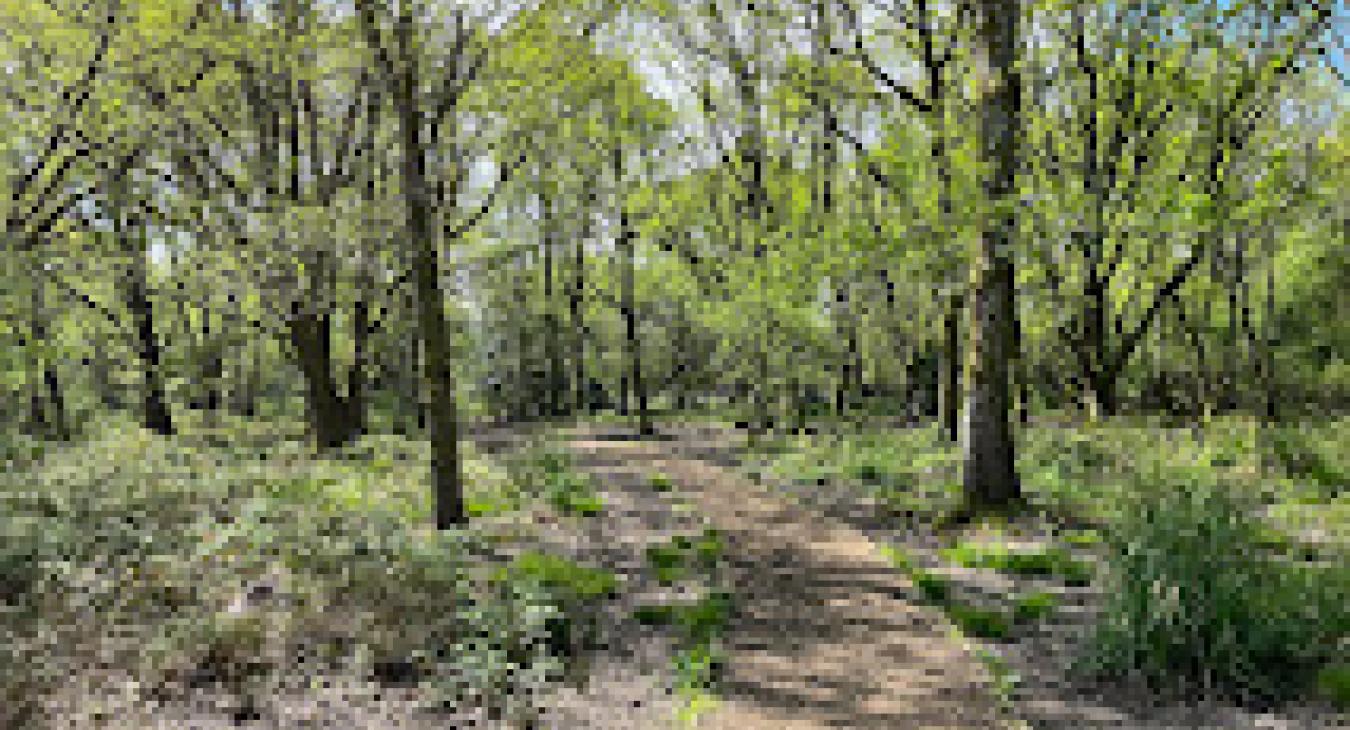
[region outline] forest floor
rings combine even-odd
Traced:
[[[722,578],[736,607],[722,634],[723,667],[694,726],[711,728],[942,727],[1135,728],[1344,728],[1347,716],[1317,701],[1256,710],[1217,698],[1164,697],[1132,681],[1092,682],[1074,670],[1073,660],[1098,618],[1102,591],[1090,577],[1100,549],[1087,530],[1066,530],[1041,516],[1025,515],[1010,522],[938,530],[931,519],[903,519],[901,511],[840,484],[764,479],[755,457],[763,455],[735,429],[666,427],[660,438],[635,441],[625,432],[586,428],[554,434],[578,456],[576,466],[597,476],[608,499],[636,506],[651,525],[661,513],[692,512],[728,537]],[[956,544],[1033,555],[1068,556],[1052,569],[1013,572],[951,562]],[[626,546],[649,544],[657,538],[638,521],[608,520],[605,541]],[[604,682],[591,684],[589,701],[599,718],[612,706]],[[596,721],[596,727],[657,726],[613,719]]]
[[[1216,699],[1162,698],[1130,681],[1094,684],[1079,677],[1071,662],[1096,620],[1103,595],[1093,570],[1102,550],[1094,507],[1118,504],[1112,492],[1086,475],[1126,469],[1110,452],[1143,453],[1142,445],[1119,446],[1120,434],[1040,434],[1027,445],[1024,481],[1036,502],[1056,509],[1007,521],[937,529],[953,495],[954,452],[929,429],[878,429],[750,442],[742,430],[665,423],[657,436],[638,440],[625,427],[593,425],[482,429],[466,445],[471,525],[449,535],[428,529],[430,506],[424,478],[425,444],[397,437],[370,437],[322,460],[272,426],[246,436],[156,438],[124,429],[14,465],[1,483],[0,542],[0,645],[0,728],[21,695],[38,702],[18,727],[299,727],[776,728],[1327,728],[1347,726],[1347,716],[1315,700],[1256,710]],[[570,592],[571,641],[562,673],[536,673],[521,627],[537,605],[519,597],[541,582]],[[1345,497],[1311,498],[1276,502],[1281,529],[1345,547]],[[508,706],[490,710],[462,697],[465,682]],[[1248,469],[1221,444],[1209,444],[1217,462]],[[1192,461],[1175,435],[1128,435],[1160,440]],[[486,631],[487,645],[464,644],[464,628]]]

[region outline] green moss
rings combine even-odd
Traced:
[[[674,483],[667,475],[658,472],[650,474],[648,482],[650,488],[654,491],[662,493],[670,492],[674,490]]]

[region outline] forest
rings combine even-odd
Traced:
[[[1344,1],[1323,0],[0,0],[0,728],[1330,728],[1350,725],[1350,198]]]

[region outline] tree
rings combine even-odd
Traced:
[[[965,411],[962,436],[964,496],[969,508],[1004,508],[1020,499],[1020,487],[1015,469],[1013,436],[1009,417],[1011,408],[1010,365],[1015,355],[1013,338],[1014,296],[1013,248],[1017,231],[1017,188],[1021,126],[1020,80],[1017,68],[1022,3],[997,0],[982,0],[976,4],[977,39],[974,50],[975,93],[974,108],[980,122],[979,161],[985,178],[986,212],[971,271],[969,340],[965,378]]]

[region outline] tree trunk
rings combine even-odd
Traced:
[[[400,164],[401,187],[405,198],[406,226],[410,245],[414,246],[413,279],[417,302],[417,322],[423,349],[423,380],[428,410],[427,424],[432,453],[431,470],[437,529],[445,530],[466,522],[463,498],[454,382],[443,295],[439,280],[438,242],[431,223],[437,218],[430,200],[426,169],[426,149],[436,141],[422,139],[423,115],[418,105],[418,76],[412,40],[411,11],[402,14],[396,27],[398,73],[394,83],[394,103],[398,120],[402,157]]]
[[[337,381],[333,371],[331,336],[331,319],[329,315],[307,312],[294,315],[290,322],[291,339],[306,386],[306,399],[310,430],[319,446],[324,449],[336,448],[350,442],[356,436],[350,403],[339,394]]]
[[[622,166],[622,149],[617,146],[614,152],[614,176],[619,213],[618,249],[622,258],[621,309],[625,327],[625,347],[627,370],[624,403],[625,413],[632,404],[630,398],[636,401],[637,427],[639,434],[646,435],[653,433],[649,410],[648,395],[643,379],[642,355],[636,306],[635,279],[635,246],[636,232],[631,228],[626,204],[622,201],[624,176]]]
[[[548,369],[546,393],[544,407],[551,418],[562,414],[565,397],[564,367],[558,319],[555,308],[554,286],[555,272],[554,252],[557,228],[556,213],[552,196],[542,195],[540,201],[543,224],[542,254],[543,258],[543,284],[545,357]]]
[[[153,305],[149,297],[145,257],[146,252],[142,244],[131,247],[124,291],[126,308],[132,316],[136,333],[137,355],[141,362],[142,372],[142,425],[145,429],[163,436],[174,434],[174,427],[167,403],[161,369],[161,351],[155,330]]]
[[[585,242],[590,233],[589,214],[587,212],[587,222],[581,234],[574,243],[573,256],[573,280],[569,299],[571,327],[574,339],[574,344],[572,354],[574,399],[575,411],[579,413],[587,410],[588,406],[585,361],[586,338],[583,309],[586,283],[585,260]]]
[[[939,407],[941,431],[950,443],[958,443],[960,435],[960,402],[961,398],[960,381],[960,330],[961,314],[964,308],[964,298],[957,293],[946,297],[944,319],[944,342],[943,355],[940,365]]]
[[[1014,276],[1011,249],[1016,229],[1015,219],[1018,136],[1020,132],[1020,81],[1015,67],[1021,3],[1004,0],[983,0],[978,3],[979,37],[976,47],[978,97],[976,102],[980,123],[980,163],[989,171],[985,186],[989,206],[972,273],[970,332],[966,366],[964,450],[964,495],[968,509],[1006,507],[1020,499],[1020,487],[1015,470],[1013,438],[1009,416],[1010,400],[1009,370],[1013,355]]]

